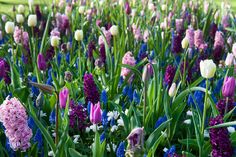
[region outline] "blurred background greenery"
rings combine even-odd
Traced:
[[[28,4],[28,0],[0,0],[0,13],[6,13],[10,14],[12,13],[12,9],[14,5],[16,6],[20,4],[26,4],[26,5]],[[223,2],[227,2],[231,4],[233,10],[236,11],[236,0],[212,0],[215,1],[220,7],[222,1]],[[37,4],[48,4],[52,2],[54,0],[34,0],[34,3]],[[58,0],[57,0],[55,1],[60,1]]]

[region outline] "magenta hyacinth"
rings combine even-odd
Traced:
[[[97,102],[94,106],[92,102],[90,108],[90,119],[91,123],[96,124],[100,123],[101,121],[101,117],[102,117],[101,113],[100,102]]]
[[[62,89],[59,94],[59,100],[60,108],[64,108],[63,109],[66,107],[67,100],[69,97],[69,91],[66,87]]]
[[[4,60],[0,60],[0,78],[4,77],[5,73],[5,64]]]
[[[10,144],[10,147],[15,151],[19,150],[24,151],[25,151],[31,146],[30,141],[30,140],[32,136],[32,131],[29,127],[27,121],[27,114],[25,109],[18,99],[17,98],[13,98],[9,99],[8,96],[6,99],[0,107],[0,120],[3,124],[6,130],[5,131],[6,136],[9,140]]]
[[[233,155],[233,150],[231,142],[229,138],[229,133],[227,129],[228,128],[222,127],[220,128],[211,128],[209,132],[211,145],[212,145],[212,157],[232,157]],[[210,121],[209,125],[212,126],[223,123],[223,119],[220,115],[214,118],[211,118]]]
[[[225,97],[234,97],[235,91],[235,86],[236,82],[235,84],[236,81],[234,77],[226,77],[224,81],[224,83],[222,89],[222,95]]]
[[[4,59],[0,58],[0,61],[1,65],[0,65],[2,69],[1,68],[0,74],[3,78],[5,83],[8,84],[12,83],[11,82],[10,73],[10,66],[9,65]]]
[[[45,59],[42,53],[39,53],[37,59],[37,65],[39,70],[45,71],[47,68],[46,60]]]
[[[135,66],[136,61],[132,53],[133,52],[128,51],[124,56],[122,60],[122,64],[130,65],[131,66]],[[121,76],[124,78],[128,76],[131,71],[130,69],[122,67],[121,72]]]
[[[224,114],[229,112],[230,111],[234,108],[234,98],[227,98],[229,99],[224,98],[224,99],[219,100],[216,105],[217,108],[221,116],[224,116]]]
[[[93,76],[92,74],[85,74],[84,77],[84,92],[85,98],[87,103],[90,102],[94,104],[96,104],[100,99],[100,95],[97,89],[96,85],[94,81]]]

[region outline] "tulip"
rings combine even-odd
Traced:
[[[55,47],[59,46],[60,42],[60,38],[57,36],[52,36],[51,39],[51,46]]]
[[[75,40],[80,41],[83,39],[83,31],[81,30],[77,30],[76,29],[75,33],[74,37],[75,35]]]
[[[14,22],[12,22],[8,21],[7,23],[6,21],[5,28],[6,33],[11,34],[14,32],[14,28],[15,28]]]
[[[116,36],[118,33],[118,26],[114,25],[110,28],[110,34],[111,32],[112,36]]]
[[[66,107],[67,100],[69,97],[69,91],[66,87],[62,89],[59,94],[59,100],[60,108],[64,108],[63,109]]]
[[[80,6],[79,8],[79,12],[80,14],[84,14],[85,10],[85,6]]]
[[[131,8],[128,1],[125,3],[125,11],[128,16],[131,12]]]
[[[236,59],[236,43],[234,43],[232,48],[232,52]]]
[[[28,26],[31,27],[35,27],[37,24],[37,16],[34,14],[32,14],[28,16]]]
[[[37,59],[37,65],[39,70],[45,71],[47,67],[46,61],[42,53],[39,53]]]
[[[18,14],[17,13],[16,18],[17,23],[23,23],[24,22],[24,18],[22,14]]]
[[[235,92],[235,78],[233,77],[226,77],[226,80],[225,78],[224,83],[222,89],[222,95],[225,97],[233,97]]]
[[[214,60],[210,60],[206,59],[206,60],[200,62],[200,70],[202,77],[206,78],[207,79],[214,77],[214,75],[216,71],[216,64],[212,61]]]
[[[32,7],[34,4],[34,0],[28,0],[28,4],[29,4],[30,11],[32,11]]]
[[[25,12],[25,8],[24,5],[19,5],[18,8],[18,13],[23,14]]]
[[[234,60],[234,55],[232,53],[228,53],[225,61],[225,65],[227,66],[231,66],[233,64]]]
[[[172,83],[172,84],[168,92],[169,96],[172,97],[176,94],[176,83]]]
[[[129,134],[127,138],[128,140],[129,145],[127,146],[130,148],[127,148],[131,151],[135,151],[134,152],[138,149],[143,148],[144,140],[144,128],[139,128],[141,127],[137,128],[136,128],[132,130],[130,134]]]
[[[98,103],[94,105],[91,103],[90,110],[90,120],[93,124],[97,124],[101,122],[101,120],[102,114],[101,116],[100,102],[98,102]]]
[[[181,45],[182,43],[182,48],[185,49],[188,47],[189,43],[188,37],[187,39],[186,37],[182,40]]]

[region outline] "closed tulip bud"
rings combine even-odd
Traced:
[[[36,82],[29,81],[29,84],[40,89],[41,90],[46,93],[53,94],[54,91],[55,93],[55,90],[53,86],[48,85],[39,83],[34,83]]]
[[[172,83],[172,84],[168,92],[169,96],[172,97],[176,94],[176,83]]]
[[[17,23],[21,23],[20,24],[24,22],[24,18],[22,14],[18,14],[17,13],[16,18]]]
[[[75,33],[74,37],[75,35],[75,40],[80,41],[83,39],[83,31],[81,30],[77,30],[76,29]]]
[[[37,59],[37,65],[39,70],[45,71],[47,67],[46,61],[42,53],[39,53]]]
[[[18,8],[18,13],[23,14],[25,12],[25,8],[24,5],[19,5]]]
[[[58,47],[60,43],[60,38],[57,36],[52,36],[51,39],[51,46],[56,47]]]
[[[224,83],[222,89],[222,95],[225,97],[233,97],[235,93],[235,78],[233,77],[226,77],[224,81]]]
[[[188,37],[187,39],[186,37],[182,40],[181,45],[182,43],[182,48],[185,49],[188,47],[189,43]]]
[[[5,30],[7,34],[12,34],[14,32],[15,26],[14,22],[13,22],[7,21],[9,22],[6,22],[5,26]]]
[[[4,39],[3,38],[2,31],[0,29],[0,40]]]
[[[145,84],[153,75],[153,71],[152,67],[150,63],[149,63],[145,65],[143,69],[142,80]]]
[[[140,128],[136,128],[132,130],[130,134],[129,134],[127,138],[128,140],[128,148],[127,153],[131,151],[131,152],[135,153],[134,154],[142,151],[144,143],[144,128],[142,128],[138,127]]]
[[[91,103],[90,110],[90,119],[91,123],[96,124],[100,123],[101,122],[102,114],[101,116],[100,102],[98,102],[98,103],[94,105]]]
[[[128,1],[125,3],[125,11],[128,16],[131,12],[131,8]]]
[[[36,103],[37,108],[38,107],[43,105],[44,97],[44,96],[42,92],[39,92],[41,93],[37,96]]]
[[[63,110],[66,106],[67,101],[69,97],[69,90],[66,88],[64,88],[60,91],[59,96],[59,100],[60,108],[63,108]]]
[[[85,6],[80,6],[79,8],[79,12],[80,14],[84,14],[85,10]]]
[[[66,71],[64,77],[65,80],[69,82],[71,82],[73,79],[73,75],[70,71]]]
[[[32,14],[28,16],[28,26],[31,27],[35,27],[37,24],[37,16],[34,14]]]
[[[166,11],[167,7],[167,5],[163,4],[161,7],[162,11]]]
[[[232,48],[232,52],[235,58],[236,58],[236,43],[234,43]]]
[[[110,34],[111,32],[112,36],[116,36],[118,33],[118,26],[114,25],[110,28]]]
[[[213,77],[214,77],[214,75],[216,71],[216,64],[212,61],[214,60],[210,60],[206,59],[206,60],[203,61],[203,59],[200,63],[200,70],[202,77],[207,78],[205,79],[209,79]]]
[[[225,65],[227,66],[231,66],[233,64],[234,60],[234,55],[232,53],[228,53],[225,61]]]

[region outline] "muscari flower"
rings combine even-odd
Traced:
[[[0,114],[0,120],[3,124],[6,130],[5,131],[6,136],[9,140],[10,146],[14,151],[20,150],[25,151],[30,147],[30,140],[33,134],[32,135],[32,131],[29,127],[27,121],[27,114],[25,109],[21,103],[17,98],[13,98],[9,99],[8,96],[6,99],[0,107],[1,116]]]
[[[116,151],[116,157],[125,157],[125,142],[120,142],[120,143]]]
[[[105,132],[103,132],[100,136],[100,143],[104,143],[103,142],[106,138]]]
[[[105,104],[107,104],[108,99],[107,101],[107,95],[106,90],[103,90],[101,94],[101,101]]]
[[[37,129],[37,130],[33,139],[34,143],[37,143],[37,146],[39,150],[43,147],[43,139],[42,134],[40,130],[41,129]]]
[[[100,98],[100,95],[97,89],[96,85],[94,81],[93,76],[92,74],[85,74],[84,77],[84,93],[86,101],[86,102],[90,102],[89,101],[94,104],[98,102]]]
[[[233,150],[231,142],[229,138],[229,133],[227,129],[228,128],[222,127],[220,128],[211,128],[209,133],[210,135],[210,140],[212,147],[212,151],[211,155],[214,157],[221,157],[219,156],[229,157],[233,156]],[[223,119],[220,115],[218,116],[210,119],[209,125],[212,126],[224,123],[223,120]]]
[[[51,114],[50,112],[49,120],[51,124],[55,124],[55,110],[52,110]]]
[[[156,129],[157,128],[164,122],[167,121],[167,117],[165,116],[161,117],[159,117],[155,124],[154,128]]]

